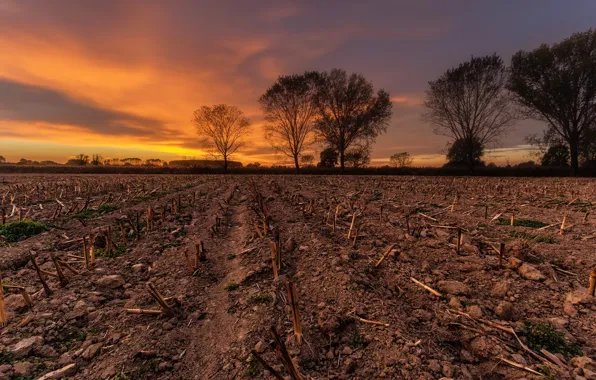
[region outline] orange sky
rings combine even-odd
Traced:
[[[125,1],[66,1],[0,0],[0,154],[12,162],[22,158],[63,162],[79,153],[100,153],[106,158],[132,156],[170,160],[185,157],[202,157],[190,120],[195,109],[203,105],[225,103],[239,106],[252,121],[254,127],[246,148],[235,158],[246,163],[256,161],[263,163],[284,162],[262,138],[262,118],[256,100],[278,75],[314,69],[325,70],[336,67],[363,73],[376,87],[388,89],[394,102],[394,115],[387,134],[379,138],[374,148],[372,165],[386,164],[391,153],[411,151],[418,166],[442,164],[447,139],[433,134],[432,128],[420,121],[421,104],[427,81],[473,54],[489,53],[496,50],[508,56],[517,49],[566,36],[577,29],[585,10],[574,10],[572,15],[558,15],[574,25],[562,23],[555,32],[545,27],[530,30],[522,27],[524,20],[513,16],[511,31],[517,37],[512,41],[508,31],[498,34],[501,23],[469,26],[447,7],[443,12],[425,5],[401,5],[386,1],[375,13],[358,3],[341,8],[300,6],[293,2],[281,2],[260,6],[223,1],[207,6],[188,1],[138,3]],[[530,122],[520,123],[522,131],[514,133],[502,142],[501,149],[490,153],[484,160],[501,163],[531,159],[521,145],[524,136],[543,127]],[[489,6],[478,7],[488,17],[496,11]],[[467,27],[479,27],[472,36]]]

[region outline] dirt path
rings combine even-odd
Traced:
[[[250,320],[245,318],[240,318],[229,311],[234,308],[230,295],[229,284],[239,284],[245,276],[246,269],[240,265],[240,260],[232,257],[243,250],[248,231],[247,215],[248,211],[245,203],[237,200],[243,195],[238,190],[228,208],[225,218],[226,232],[210,241],[211,248],[208,254],[211,274],[217,276],[218,281],[204,290],[206,298],[203,311],[206,315],[204,319],[196,322],[194,326],[190,326],[191,341],[188,347],[185,365],[194,379],[225,379],[234,377],[241,368],[235,369],[236,359],[239,355],[239,345],[246,337]]]

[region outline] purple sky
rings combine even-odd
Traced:
[[[0,154],[13,161],[23,157],[63,161],[80,152],[99,152],[106,157],[132,155],[172,159],[182,156],[200,156],[190,119],[195,108],[222,102],[240,106],[255,124],[248,148],[237,157],[243,161],[271,162],[284,160],[271,150],[261,134],[262,117],[256,100],[278,75],[338,67],[364,74],[378,88],[387,89],[395,101],[393,118],[387,134],[379,138],[374,148],[373,163],[384,163],[391,154],[406,150],[416,156],[415,165],[439,164],[448,139],[432,134],[432,128],[420,121],[421,103],[428,81],[473,55],[501,54],[507,63],[515,51],[561,40],[573,33],[595,26],[596,0],[458,1],[306,1],[300,2],[266,1],[56,1],[0,0],[0,32],[4,39],[0,47]],[[522,147],[523,137],[544,128],[538,123],[528,121],[517,123],[516,130],[503,139],[499,149],[486,160],[503,163],[506,157],[513,162],[530,159]]]

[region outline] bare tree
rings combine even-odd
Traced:
[[[102,164],[103,157],[101,155],[97,154],[93,154],[90,162],[91,164],[92,165],[97,166]]]
[[[409,167],[411,166],[413,162],[413,158],[411,156],[408,152],[400,152],[402,153],[397,153],[391,156],[390,159],[390,163],[396,167],[402,168]]]
[[[474,163],[473,155],[476,143],[480,143],[483,148],[488,144],[497,142],[499,138],[509,130],[517,118],[517,114],[512,104],[510,95],[505,88],[508,78],[508,72],[501,58],[494,54],[486,57],[474,57],[455,68],[449,69],[437,80],[429,82],[430,87],[426,92],[426,99],[424,104],[426,108],[423,119],[435,127],[435,133],[449,137],[456,141],[463,143],[468,156],[469,169],[473,171]]]
[[[378,135],[386,131],[392,112],[392,104],[388,93],[381,89],[375,95],[373,86],[364,76],[357,74],[348,75],[343,69],[333,69],[329,73],[325,72],[321,74],[318,87],[317,104],[319,112],[319,117],[316,128],[321,138],[331,147],[339,153],[340,167],[344,169],[346,150],[355,143],[366,141],[373,142]]]
[[[233,154],[243,145],[243,137],[250,132],[250,122],[248,118],[244,116],[243,112],[236,107],[223,104],[219,104],[212,107],[204,106],[194,112],[193,122],[196,127],[202,147],[208,150],[212,155],[223,158],[224,164],[224,170],[227,174],[228,168],[228,161]]]
[[[572,169],[575,174],[578,168],[578,157],[590,129],[596,125],[596,30],[591,29],[582,33],[577,33],[562,41],[551,46],[544,44],[531,52],[519,51],[512,57],[509,89],[517,95],[516,99],[526,112],[527,117],[546,122],[549,128],[569,145]]]
[[[259,102],[264,113],[266,122],[265,137],[272,146],[278,151],[293,159],[296,171],[300,170],[299,158],[303,149],[315,142],[313,138],[314,123],[317,117],[317,109],[314,101],[317,91],[316,84],[320,74],[314,72],[307,72],[301,75],[282,76],[260,97]]]

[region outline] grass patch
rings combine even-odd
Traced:
[[[251,354],[242,364],[246,365],[246,369],[244,373],[244,377],[256,377],[261,373],[257,359]]]
[[[11,222],[0,226],[0,236],[4,237],[7,242],[16,242],[21,240],[41,233],[50,229],[45,223],[30,221],[32,220],[22,220],[24,221]]]
[[[553,354],[560,353],[569,358],[574,356],[578,356],[582,355],[582,351],[578,345],[569,343],[565,338],[563,333],[556,330],[550,325],[537,323],[525,322],[520,330],[526,338],[528,346],[534,350],[539,351],[544,348],[545,349]]]
[[[74,215],[75,218],[80,219],[90,219],[94,217],[95,215],[95,213],[91,210],[87,208],[87,209],[84,210]]]
[[[539,228],[547,226],[548,224],[535,220],[525,219],[514,219],[514,226],[528,227],[535,228]],[[503,218],[499,218],[497,224],[500,225],[510,225],[510,219]]]
[[[521,239],[530,240],[534,241],[538,243],[555,244],[558,243],[557,239],[551,236],[545,235],[538,235],[521,232],[512,231],[511,233],[510,231],[509,237],[515,239]]]
[[[109,253],[104,249],[97,249],[94,254],[98,257],[111,258],[115,258],[120,256],[126,252],[126,247],[124,246],[120,246],[116,249],[114,249]]]
[[[238,289],[239,287],[239,285],[233,282],[229,282],[229,283],[225,285],[224,289],[227,291],[234,291]]]
[[[247,301],[248,303],[253,305],[260,304],[267,304],[273,301],[273,297],[269,294],[265,293],[261,294],[258,294],[250,296]]]
[[[7,364],[13,364],[13,360],[12,355],[9,351],[5,350],[1,351],[0,352],[0,364],[4,365]]]

